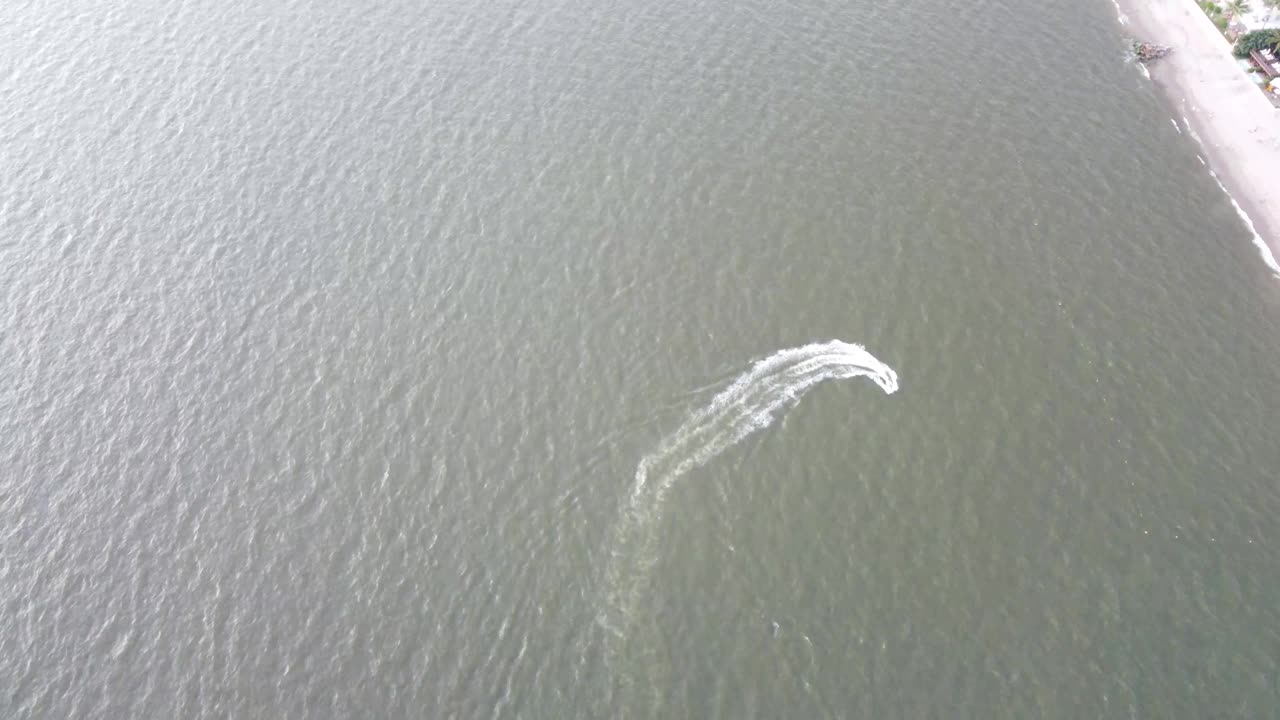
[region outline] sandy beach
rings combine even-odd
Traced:
[[[1275,258],[1280,254],[1280,113],[1238,66],[1229,44],[1192,0],[1117,0],[1135,39],[1171,46],[1174,53],[1148,66],[1152,79],[1166,94],[1174,105],[1175,121],[1191,131],[1202,146],[1207,162],[1254,232],[1260,254],[1273,272],[1280,276],[1280,265]]]

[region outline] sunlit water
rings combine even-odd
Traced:
[[[1235,211],[1150,83],[1124,56],[1123,30],[1107,0],[1001,2],[818,0],[613,3],[549,0],[345,2],[9,2],[0,39],[0,716],[17,718],[1270,717],[1280,705],[1280,290]],[[875,364],[832,353],[793,375],[753,384],[779,355],[835,339],[865,346]]]

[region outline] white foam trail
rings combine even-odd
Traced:
[[[770,425],[778,414],[795,404],[809,389],[826,380],[868,377],[889,395],[899,389],[896,372],[866,351],[862,346],[836,340],[782,350],[756,363],[704,407],[694,412],[650,454],[640,460],[628,502],[617,526],[606,578],[606,600],[598,620],[616,642],[624,639],[633,618],[633,613],[651,567],[656,561],[656,528],[667,493],[680,477],[700,466],[749,435]]]
[[[1173,125],[1179,134],[1182,134],[1183,132],[1181,128],[1178,124],[1176,120],[1170,117],[1170,121]]]

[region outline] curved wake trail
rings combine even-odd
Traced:
[[[896,372],[866,351],[862,346],[835,340],[781,350],[757,363],[711,400],[707,406],[692,413],[654,452],[642,458],[637,468],[633,488],[616,530],[606,581],[606,602],[598,621],[609,632],[612,657],[625,637],[633,621],[635,608],[656,558],[656,527],[668,491],[681,476],[700,466],[754,432],[768,427],[780,413],[794,405],[809,389],[826,380],[868,377],[890,395],[899,388]]]

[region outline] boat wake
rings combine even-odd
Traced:
[[[890,395],[899,389],[896,372],[858,345],[835,340],[780,351],[756,363],[704,407],[694,412],[650,454],[640,460],[630,495],[617,526],[607,571],[605,603],[598,618],[615,648],[624,640],[634,620],[634,612],[656,559],[657,525],[667,493],[679,478],[704,464],[749,435],[770,425],[780,414],[794,405],[809,389],[826,380],[868,377]]]

